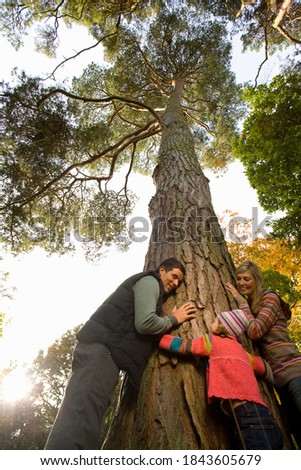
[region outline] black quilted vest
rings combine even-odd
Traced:
[[[125,280],[104,302],[94,313],[77,334],[77,339],[82,342],[97,342],[105,344],[110,351],[115,362],[121,370],[127,372],[135,387],[138,388],[144,370],[153,348],[160,338],[158,335],[141,335],[135,330],[134,323],[134,294],[133,287],[136,282],[143,277],[150,275],[154,276],[158,280],[160,287],[160,296],[156,308],[157,315],[161,316],[162,312],[162,305],[164,293],[163,286],[159,276],[153,271],[149,271],[136,274]]]

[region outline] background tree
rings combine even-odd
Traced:
[[[292,317],[289,323],[289,330],[291,338],[301,350],[301,280],[300,273],[301,251],[300,247],[292,246],[289,239],[282,240],[254,233],[252,220],[237,218],[238,215],[229,211],[220,217],[220,222],[222,227],[230,227],[232,232],[226,232],[227,245],[235,266],[239,266],[244,260],[251,259],[260,267],[263,275],[265,288],[275,290],[283,299],[289,303],[292,310]]]
[[[1,422],[0,445],[1,449],[30,450],[43,449],[44,445],[62,399],[63,394],[66,381],[70,372],[72,354],[75,344],[75,335],[79,328],[78,327],[73,330],[68,331],[45,352],[41,350],[31,366],[27,368],[27,375],[32,387],[28,395],[14,402],[9,401],[7,402],[3,401],[1,408]],[[1,371],[1,377],[4,383],[10,374],[14,374],[14,368]]]
[[[301,168],[301,103],[300,66],[292,69],[288,67],[283,75],[277,75],[269,85],[260,85],[256,90],[249,88],[244,91],[244,98],[249,103],[250,109],[249,115],[243,123],[243,128],[240,138],[236,140],[234,150],[235,154],[242,162],[246,170],[246,174],[252,187],[256,189],[261,206],[270,213],[283,212],[284,216],[276,218],[272,223],[274,236],[282,238],[289,237],[299,245],[301,241],[301,205],[300,200]]]
[[[237,266],[247,259],[252,259],[261,266],[264,271],[277,273],[287,279],[287,281],[278,279],[278,281],[270,276],[268,282],[273,283],[269,287],[276,288],[277,282],[279,282],[280,295],[284,297],[290,304],[292,308],[299,307],[301,291],[301,281],[299,268],[301,252],[300,247],[292,246],[290,239],[275,239],[270,237],[269,233],[263,235],[254,231],[253,220],[239,217],[238,214],[230,211],[225,211],[220,218],[220,222],[224,232],[227,242],[228,248],[235,264]]]
[[[1,420],[0,441],[0,449],[5,450],[42,450],[44,446],[62,399],[68,377],[70,373],[72,356],[76,341],[75,336],[81,325],[73,329],[69,330],[57,340],[45,351],[41,350],[31,365],[27,369],[27,375],[32,387],[29,394],[16,401],[2,401],[0,415]],[[104,420],[101,439],[103,441],[106,435],[113,411],[117,401],[121,380],[116,389],[114,398]],[[15,371],[13,367],[1,371],[0,377],[3,382]]]
[[[2,402],[1,405],[0,415],[1,419],[0,442],[1,448],[3,450],[34,450],[43,449],[44,444],[47,437],[47,430],[44,425],[40,412],[39,406],[36,405],[32,396],[30,397],[23,398],[15,402]]]

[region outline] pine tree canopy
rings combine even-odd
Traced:
[[[183,85],[182,100],[183,110],[193,133],[198,154],[203,164],[213,168],[222,168],[232,159],[231,142],[241,110],[239,98],[240,88],[236,85],[234,74],[230,69],[231,47],[226,27],[222,21],[217,21],[209,15],[197,16],[197,10],[192,7],[177,10],[161,9],[160,13],[143,20],[138,18],[130,22],[122,21],[116,34],[107,36],[102,42],[105,52],[105,64],[91,63],[80,77],[74,78],[70,86],[50,86],[38,77],[28,77],[23,73],[17,86],[13,89],[8,83],[4,90],[2,102],[4,129],[2,136],[4,201],[3,206],[4,228],[3,241],[17,252],[29,250],[38,245],[49,251],[64,252],[72,248],[67,230],[76,233],[86,241],[87,250],[116,243],[123,247],[128,246],[125,221],[132,208],[133,196],[128,189],[128,177],[132,170],[148,173],[155,167],[164,111],[168,98],[176,83],[180,81]],[[110,185],[113,174],[126,167],[125,185],[117,190]]]

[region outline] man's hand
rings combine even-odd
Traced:
[[[179,325],[188,320],[190,320],[189,321],[197,317],[193,313],[197,311],[197,308],[191,302],[187,302],[180,307],[179,308],[175,307],[173,309],[172,314],[177,320]]]

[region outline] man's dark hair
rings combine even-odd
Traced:
[[[155,270],[158,274],[161,267],[164,267],[166,272],[173,270],[175,268],[177,268],[182,271],[182,272],[185,277],[186,272],[185,268],[181,262],[177,259],[173,257],[171,257],[161,262],[157,269]]]

